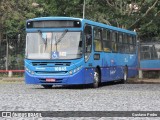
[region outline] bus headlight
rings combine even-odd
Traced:
[[[29,70],[26,66],[25,70],[31,74],[34,75],[35,74],[34,71]]]
[[[80,67],[78,67],[77,70],[78,72],[80,69]]]
[[[69,72],[70,76],[71,75],[79,71],[82,67],[83,66],[80,66],[70,71]]]
[[[31,74],[34,75],[34,73],[35,72],[31,71]]]
[[[76,73],[77,69],[75,69],[74,68],[73,73]]]
[[[72,70],[68,73],[71,75],[73,74]]]

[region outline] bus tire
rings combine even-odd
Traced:
[[[52,87],[52,85],[41,85],[46,89],[51,89]]]
[[[124,72],[122,82],[123,84],[127,83],[128,73],[128,67],[126,65],[124,68]]]
[[[100,73],[98,69],[96,68],[95,72],[94,73],[94,80],[92,86],[94,88],[98,88],[99,87],[100,79]]]

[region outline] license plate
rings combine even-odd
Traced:
[[[49,82],[54,82],[57,81],[53,78],[47,78],[46,81]]]

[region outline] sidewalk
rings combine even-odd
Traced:
[[[24,77],[0,77],[0,81],[7,82],[23,82],[24,81]]]
[[[144,78],[142,79],[132,78],[128,80],[128,83],[131,84],[160,84],[160,78],[158,79],[154,79]]]
[[[151,79],[145,78],[141,79],[133,78],[129,78],[127,83],[130,84],[151,84],[149,83],[155,84],[159,84],[160,82],[160,78],[158,79]],[[23,82],[24,81],[24,77],[0,77],[0,81],[9,82]]]

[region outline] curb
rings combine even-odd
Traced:
[[[24,78],[22,77],[0,77],[0,81],[7,82],[23,82],[24,80]]]
[[[128,80],[127,83],[130,84],[160,84],[160,78],[158,79],[149,79],[145,78],[147,79],[138,79]]]

